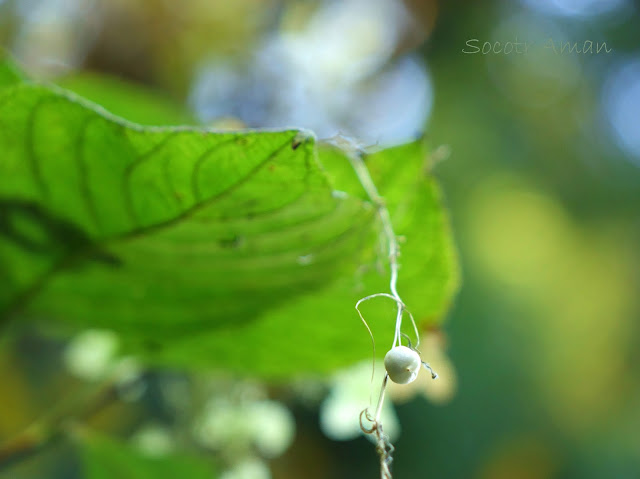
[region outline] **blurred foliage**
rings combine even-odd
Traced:
[[[452,319],[446,326],[452,358],[459,374],[459,393],[448,407],[418,412],[418,405],[407,406],[400,418],[419,417],[407,429],[397,448],[424,457],[412,466],[397,462],[397,474],[412,474],[421,467],[435,477],[482,477],[582,478],[635,477],[640,473],[638,442],[640,383],[640,298],[640,249],[640,170],[611,142],[609,125],[602,118],[602,79],[621,58],[638,55],[637,14],[589,18],[544,16],[521,6],[492,2],[488,6],[456,1],[445,10],[425,50],[437,90],[429,132],[434,141],[449,144],[453,156],[436,170],[447,191],[466,279]],[[465,40],[476,37],[482,41],[535,41],[540,49],[551,35],[557,41],[606,41],[613,50],[611,55],[554,56],[541,49],[528,56],[462,55]],[[431,439],[420,444],[409,439],[428,432]]]
[[[112,439],[85,432],[88,437],[82,437],[81,446],[83,450],[83,457],[87,479],[107,479],[115,477],[125,479],[171,479],[177,477],[185,477],[196,479],[210,479],[213,474],[213,468],[206,460],[186,455],[166,454],[156,457],[145,455],[131,445],[120,443]]]

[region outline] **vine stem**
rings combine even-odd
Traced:
[[[388,257],[390,268],[390,280],[389,285],[390,293],[381,293],[373,294],[359,300],[355,307],[362,321],[365,325],[371,337],[373,345],[373,357],[372,382],[374,377],[375,359],[375,341],[371,331],[359,308],[361,303],[370,299],[378,297],[388,297],[396,303],[397,311],[392,348],[401,345],[402,335],[401,331],[403,315],[406,308],[397,290],[399,267],[398,259],[399,255],[399,244],[393,228],[389,211],[384,200],[380,195],[361,156],[357,151],[348,156],[359,180],[367,195],[376,207],[382,226],[383,234],[388,246]],[[375,435],[376,441],[376,447],[380,460],[380,473],[381,479],[392,479],[390,468],[394,448],[388,437],[383,431],[381,417],[389,375],[385,372],[374,414],[372,418],[366,409],[360,414],[360,424],[363,432]],[[372,424],[371,428],[364,427],[362,423],[363,414]],[[416,335],[419,340],[416,324],[411,313],[407,311],[411,319]]]
[[[390,281],[389,285],[391,296],[395,301],[397,306],[397,311],[394,337],[392,347],[401,345],[401,329],[404,304],[397,290],[397,285],[399,269],[398,256],[399,258],[399,244],[392,225],[390,214],[383,197],[381,197],[360,154],[351,154],[349,157],[353,168],[362,186],[370,199],[376,207],[380,220],[382,224],[383,232],[387,242],[389,251],[388,255],[390,271]]]

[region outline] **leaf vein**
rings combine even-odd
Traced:
[[[126,211],[130,217],[132,224],[134,228],[140,227],[141,223],[134,207],[133,200],[132,177],[134,172],[144,163],[150,159],[153,159],[153,155],[157,153],[169,144],[179,133],[175,131],[168,135],[152,148],[144,153],[139,155],[134,161],[127,166],[123,175],[122,188]]]

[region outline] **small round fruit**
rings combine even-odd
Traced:
[[[416,379],[422,363],[420,357],[417,352],[405,346],[398,346],[391,349],[386,355],[384,359],[385,368],[391,380],[396,383],[401,384],[406,384],[410,383]]]

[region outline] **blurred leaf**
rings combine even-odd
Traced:
[[[118,78],[83,72],[57,80],[57,84],[82,96],[98,104],[110,112],[134,122],[145,125],[171,125],[194,124],[195,120],[186,110],[158,92],[151,91],[144,87],[133,84]]]
[[[20,72],[10,60],[5,59],[6,54],[3,52],[0,46],[0,89],[4,87],[19,83],[23,80],[23,78]]]
[[[130,445],[102,436],[89,434],[82,443],[82,454],[85,471],[84,477],[88,479],[173,479],[178,478],[201,479],[210,479],[214,477],[211,465],[203,459],[193,456],[181,454],[168,454],[156,457],[146,455]]]
[[[284,377],[304,371],[328,371],[368,356],[371,341],[352,308],[359,297],[388,289],[388,273],[375,269],[375,259],[386,260],[377,240],[378,224],[375,208],[366,201],[344,152],[333,147],[317,147],[313,138],[299,130],[220,132],[184,128],[145,128],[119,120],[65,92],[53,88],[24,84],[0,90],[0,178],[12,179],[0,182],[0,316],[36,317],[65,322],[76,329],[95,327],[112,329],[120,334],[125,348],[151,362],[187,366],[211,366],[271,377]],[[422,325],[440,319],[456,287],[455,261],[449,232],[436,184],[423,173],[426,152],[422,141],[372,154],[366,160],[391,210],[398,232],[410,238],[403,250],[400,291]],[[377,339],[390,340],[393,328],[393,302],[365,309]]]

